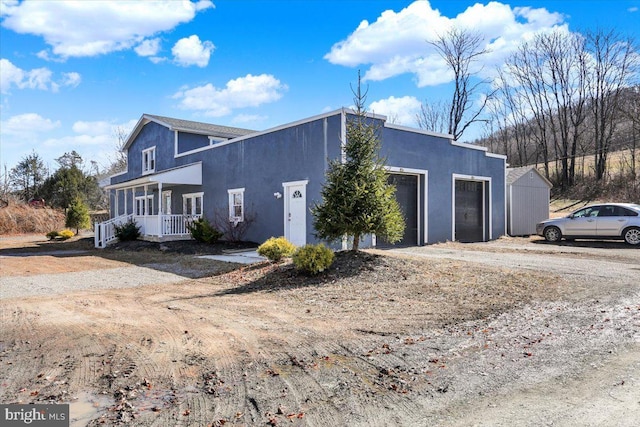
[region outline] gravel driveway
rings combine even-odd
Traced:
[[[34,400],[39,393],[65,400],[79,391],[91,392],[86,419],[109,421],[112,416],[130,413],[128,398],[143,417],[138,425],[206,425],[218,418],[245,424],[270,419],[293,425],[522,426],[636,426],[640,415],[640,250],[613,242],[579,242],[551,245],[536,239],[507,238],[480,244],[446,243],[432,246],[376,251],[432,262],[424,271],[411,272],[412,286],[402,285],[406,278],[368,279],[368,283],[342,282],[274,290],[237,286],[233,282],[250,280],[251,270],[190,280],[186,273],[160,265],[134,266],[93,256],[39,258],[61,269],[52,275],[22,263],[31,273],[9,277],[3,268],[19,261],[4,249],[0,279],[0,316],[9,324],[0,340],[0,378],[10,399]],[[538,295],[480,316],[448,316],[442,324],[429,318],[460,306],[474,307],[475,299],[488,306],[517,288]],[[504,286],[497,290],[476,281],[481,274]],[[84,268],[83,262],[98,269],[62,272],[72,264]],[[186,263],[217,262],[184,255]],[[81,398],[71,408],[75,414],[84,403]],[[139,395],[122,397],[121,390],[132,390]],[[54,290],[65,298],[47,298]],[[87,425],[79,417],[73,426]],[[509,287],[510,281],[529,286]],[[383,274],[384,265],[370,274]],[[548,288],[557,293],[546,298]]]
[[[507,268],[548,272],[575,284],[573,295],[561,302],[539,302],[508,312],[488,322],[470,322],[466,328],[496,331],[489,341],[498,347],[485,349],[480,356],[466,361],[467,381],[481,383],[499,367],[504,384],[486,391],[455,409],[442,412],[428,420],[436,424],[462,426],[637,426],[640,418],[640,250],[620,243],[584,241],[550,244],[534,239],[500,239],[494,242],[475,244],[450,243],[432,246],[395,249],[391,252],[414,257],[458,260]],[[504,361],[505,349],[519,345],[529,364],[517,358]],[[471,339],[459,348],[470,348],[474,344]]]
[[[613,286],[638,283],[640,272],[640,249],[615,242],[590,242],[581,241],[576,243],[548,244],[534,238],[533,240],[519,238],[515,239],[501,239],[492,242],[471,244],[450,243],[430,246],[393,249],[394,253],[430,258],[453,259],[502,267],[553,273],[572,280],[593,281],[608,281]]]

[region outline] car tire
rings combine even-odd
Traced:
[[[640,228],[636,227],[631,227],[624,230],[622,236],[627,244],[629,244],[635,246],[640,245]]]
[[[544,230],[544,237],[546,241],[551,242],[558,242],[560,241],[562,237],[562,233],[558,227],[552,226],[553,227],[549,227]]]

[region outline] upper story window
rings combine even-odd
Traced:
[[[244,188],[239,188],[237,189],[232,189],[228,190],[229,200],[229,218],[230,222],[238,223],[244,221]]]
[[[155,147],[151,147],[142,151],[142,174],[146,174],[155,172],[156,162],[156,151]]]

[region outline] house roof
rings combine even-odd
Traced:
[[[160,124],[165,124],[173,130],[177,130],[205,134],[212,136],[232,138],[256,132],[253,130],[245,129],[212,124],[179,119],[156,115],[144,114],[144,116],[153,119]]]
[[[523,176],[532,171],[536,173],[550,188],[554,185],[545,177],[539,172],[535,166],[523,166],[525,167],[511,168],[507,168],[507,173],[506,184],[510,185],[514,183]]]
[[[150,122],[154,122],[173,130],[199,134],[226,139],[231,139],[257,132],[253,130],[192,121],[163,116],[147,114],[143,114],[127,139],[123,147],[123,151],[127,149],[135,139],[144,126]]]

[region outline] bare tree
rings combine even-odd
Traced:
[[[482,47],[483,39],[481,35],[464,29],[451,28],[446,34],[438,36],[436,40],[429,42],[436,50],[453,73],[454,77],[454,90],[448,113],[448,124],[447,133],[452,134],[455,140],[460,139],[468,127],[477,122],[483,121],[480,117],[488,101],[493,94],[483,95],[480,106],[474,106],[481,89],[489,81],[478,78],[478,71],[474,70],[475,65],[483,55],[487,54],[488,50]]]
[[[416,122],[419,128],[442,134],[446,133],[448,130],[448,120],[447,105],[442,101],[437,101],[430,103],[426,100],[421,104],[420,111],[416,116]]]
[[[585,94],[586,90],[587,58],[585,51],[584,39],[579,35],[557,31],[537,35],[531,42],[525,43],[507,60],[506,65],[509,80],[514,82],[515,92],[507,91],[512,98],[509,102],[514,106],[519,103],[518,111],[522,112],[523,104],[536,129],[530,135],[537,145],[537,151],[545,167],[545,176],[550,177],[549,162],[555,159],[557,177],[561,188],[565,189],[573,184],[575,173],[575,160],[577,148],[584,131],[584,124],[586,117]]]
[[[636,85],[626,90],[620,106],[620,111],[626,122],[626,131],[623,137],[624,141],[622,148],[629,151],[630,158],[629,162],[628,160],[631,178],[635,182],[638,177],[637,167],[638,155],[637,151],[640,147],[640,85]]]
[[[529,164],[533,160],[530,156],[535,155],[536,149],[530,147],[530,138],[531,127],[525,102],[521,100],[522,95],[510,82],[509,76],[505,74],[503,70],[498,70],[498,75],[494,83],[496,90],[496,96],[488,105],[489,116],[491,120],[490,127],[493,137],[497,139],[496,144],[498,151],[506,155],[514,166],[521,166]]]
[[[597,180],[602,180],[605,176],[608,155],[610,151],[613,137],[620,120],[618,106],[621,101],[623,90],[631,85],[630,79],[638,72],[639,59],[632,40],[624,38],[612,31],[608,32],[598,31],[587,33],[588,50],[592,58],[592,66],[589,73],[589,92],[588,96],[593,120],[593,135],[595,146],[595,161],[594,166]]]
[[[111,163],[108,171],[112,174],[121,172],[126,171],[127,167],[127,154],[125,150],[125,145],[127,140],[128,132],[124,128],[120,127],[116,127],[114,131],[116,139],[116,147],[115,157],[111,159]]]
[[[534,129],[528,136],[535,146],[535,163],[543,162],[546,177],[550,177],[549,168],[549,149],[546,123],[547,115],[544,98],[544,87],[542,79],[544,60],[536,49],[532,47],[531,43],[524,43],[506,62],[505,66],[508,78],[512,80],[517,91],[516,98],[524,105]]]
[[[8,205],[11,194],[10,195],[11,186],[11,182],[10,182],[8,169],[6,163],[3,165],[2,178],[0,181],[0,208]]]

